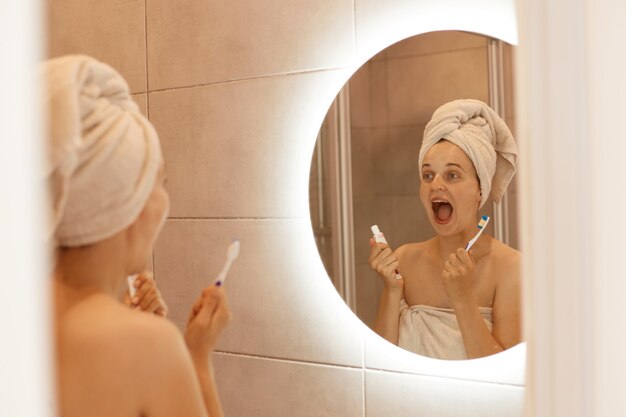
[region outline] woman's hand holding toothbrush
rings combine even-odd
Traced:
[[[395,254],[386,243],[376,243],[374,239],[370,237],[370,243],[371,249],[369,259],[369,263],[372,269],[374,269],[383,280],[386,287],[390,290],[394,292],[403,290],[404,282],[403,278],[398,278],[396,272],[399,263]]]
[[[214,285],[211,285],[205,288],[192,307],[187,324],[187,328],[185,334],[185,339],[190,352],[194,359],[206,359],[213,350],[221,333],[232,318],[224,289]]]
[[[231,314],[223,287],[211,285],[204,289],[192,307],[189,317],[184,337],[194,365],[202,391],[204,400],[208,413],[212,417],[223,417],[223,411],[217,391],[211,355],[223,330],[231,320]]]
[[[186,342],[194,360],[198,358],[206,358],[213,350],[222,331],[231,320],[232,318],[223,286],[227,275],[234,260],[238,257],[240,250],[240,241],[236,239],[230,243],[227,252],[227,261],[212,285],[207,286],[193,305],[189,317],[185,334]]]
[[[473,287],[476,280],[476,272],[475,263],[471,255],[464,248],[460,248],[449,255],[444,265],[442,276],[444,287],[453,309],[463,304],[476,304],[474,298]]]

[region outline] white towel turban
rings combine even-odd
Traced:
[[[450,102],[439,107],[435,112],[426,127],[419,155],[419,167],[421,168],[424,156],[431,147],[442,139],[449,141],[462,149],[468,156],[474,165],[479,179],[482,196],[480,206],[481,208],[491,195],[494,202],[499,202],[516,171],[517,146],[511,133],[505,122],[486,104],[478,100],[464,99]]]
[[[144,207],[153,187],[162,157],[157,135],[149,121],[140,114],[138,107],[131,99],[127,84],[114,69],[87,56],[66,56],[43,62],[39,68],[45,105],[49,120],[47,146],[47,163],[44,173],[49,186],[52,206],[50,238],[55,240],[54,245],[71,247],[90,244],[107,238],[131,225]]]

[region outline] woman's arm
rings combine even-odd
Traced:
[[[223,417],[223,412],[220,400],[218,394],[214,376],[214,371],[211,357],[207,355],[205,358],[192,358],[197,376],[202,392],[204,403],[209,413],[209,417]]]
[[[507,265],[507,270],[503,272],[496,290],[493,309],[493,329],[492,334],[502,345],[506,349],[514,346],[522,341],[521,318],[521,282],[520,255],[516,251],[515,258]]]
[[[398,258],[404,250],[401,246],[394,254],[387,244],[375,243],[373,239],[370,239],[371,251],[369,261],[370,265],[378,274],[383,279],[384,287],[374,325],[374,331],[390,342],[397,345],[398,341],[399,326],[400,304],[403,296],[404,280],[396,278],[396,273],[399,263]]]
[[[178,329],[169,321],[158,319],[159,323],[151,326],[144,325],[141,332],[152,333],[149,337],[140,344],[142,350],[140,362],[134,372],[136,379],[135,390],[140,398],[140,411],[142,416],[149,417],[164,417],[175,416],[198,417],[216,417],[210,414],[203,398],[204,391],[212,388],[202,386],[184,340]],[[146,318],[156,321],[157,319],[146,315]]]
[[[382,293],[377,314],[374,325],[374,331],[391,343],[397,345],[399,336],[399,327],[400,305],[402,297],[402,289],[392,288],[385,286]]]
[[[232,319],[225,294],[222,288],[213,285],[204,289],[202,294],[194,304],[190,313],[185,336],[186,343],[196,370],[197,377],[201,387],[204,401],[211,417],[222,417],[223,413],[215,382],[211,356],[221,332]]]
[[[475,278],[475,268],[473,260],[464,249],[460,249],[451,255],[445,265],[442,276],[447,293],[457,318],[468,358],[476,358],[491,355],[513,346],[519,342],[520,319],[519,304],[519,268],[514,266],[520,263],[513,260],[511,269],[507,271],[501,279],[496,291],[493,310],[494,323],[493,332],[490,332],[479,310],[479,305],[470,286]]]
[[[205,289],[192,308],[184,339],[172,323],[147,315],[143,318],[148,325],[142,326],[142,332],[149,335],[149,339],[137,344],[145,350],[136,373],[142,377],[135,386],[141,387],[142,397],[142,415],[153,417],[183,416],[188,417],[222,417],[223,413],[215,382],[211,356],[214,347],[221,332],[231,318],[223,289],[212,286]]]
[[[454,306],[455,313],[458,321],[467,355],[469,359],[487,356],[503,351],[506,348],[492,336],[479,310],[478,305],[475,300],[467,300],[466,302],[458,303]]]

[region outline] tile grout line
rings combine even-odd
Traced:
[[[374,368],[361,367],[357,366],[336,364],[321,362],[294,359],[282,358],[244,353],[219,350],[213,352],[227,356],[238,357],[287,363],[294,364],[320,366],[331,368],[345,369],[350,370],[363,370],[364,373],[368,371],[388,374],[403,375],[442,380],[490,385],[505,386],[515,388],[525,389],[527,386],[517,384],[479,380],[473,379],[446,376],[426,374],[414,373],[403,371]]]
[[[246,220],[283,220],[304,221],[308,219],[305,217],[169,217],[165,220],[170,221],[182,221],[205,220],[225,220],[229,221]]]
[[[239,357],[254,359],[266,360],[293,364],[308,365],[322,366],[332,368],[347,369],[354,370],[358,370],[361,368],[359,366],[335,364],[323,362],[312,361],[282,358],[259,355],[244,353],[233,352],[218,350],[213,351],[217,353],[228,356]]]
[[[367,371],[401,375],[414,376],[426,378],[433,378],[441,380],[450,380],[471,383],[477,383],[491,385],[505,386],[525,389],[527,385],[521,384],[500,382],[479,380],[460,377],[449,376],[435,375],[423,373],[417,373],[405,371],[394,370],[378,368],[366,368]]]
[[[437,51],[398,56],[389,56],[383,59],[387,60],[398,61],[396,60],[410,59],[422,57],[428,57],[437,55],[441,55],[460,52],[473,51],[484,49],[486,50],[485,46],[472,46],[468,47],[464,47],[453,49]],[[383,60],[381,59],[383,58],[375,60],[378,61]]]
[[[296,75],[326,72],[352,68],[348,64],[347,66],[329,67],[325,67],[279,73],[246,77],[228,80],[217,81],[184,86],[176,87],[171,87],[151,90],[150,93],[157,93],[181,90],[225,84],[263,79],[277,78]]]

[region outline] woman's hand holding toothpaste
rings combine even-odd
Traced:
[[[369,263],[372,269],[374,269],[383,280],[385,284],[385,286],[391,290],[403,290],[404,282],[402,278],[397,278],[397,273],[396,273],[399,263],[395,254],[386,243],[376,243],[373,238],[370,238],[371,251],[370,252]]]
[[[168,308],[159,291],[151,273],[149,272],[144,272],[136,276],[133,284],[135,291],[135,295],[131,298],[128,292],[126,292],[124,299],[125,304],[132,308],[139,309],[145,312],[152,313],[163,317],[167,317]]]

